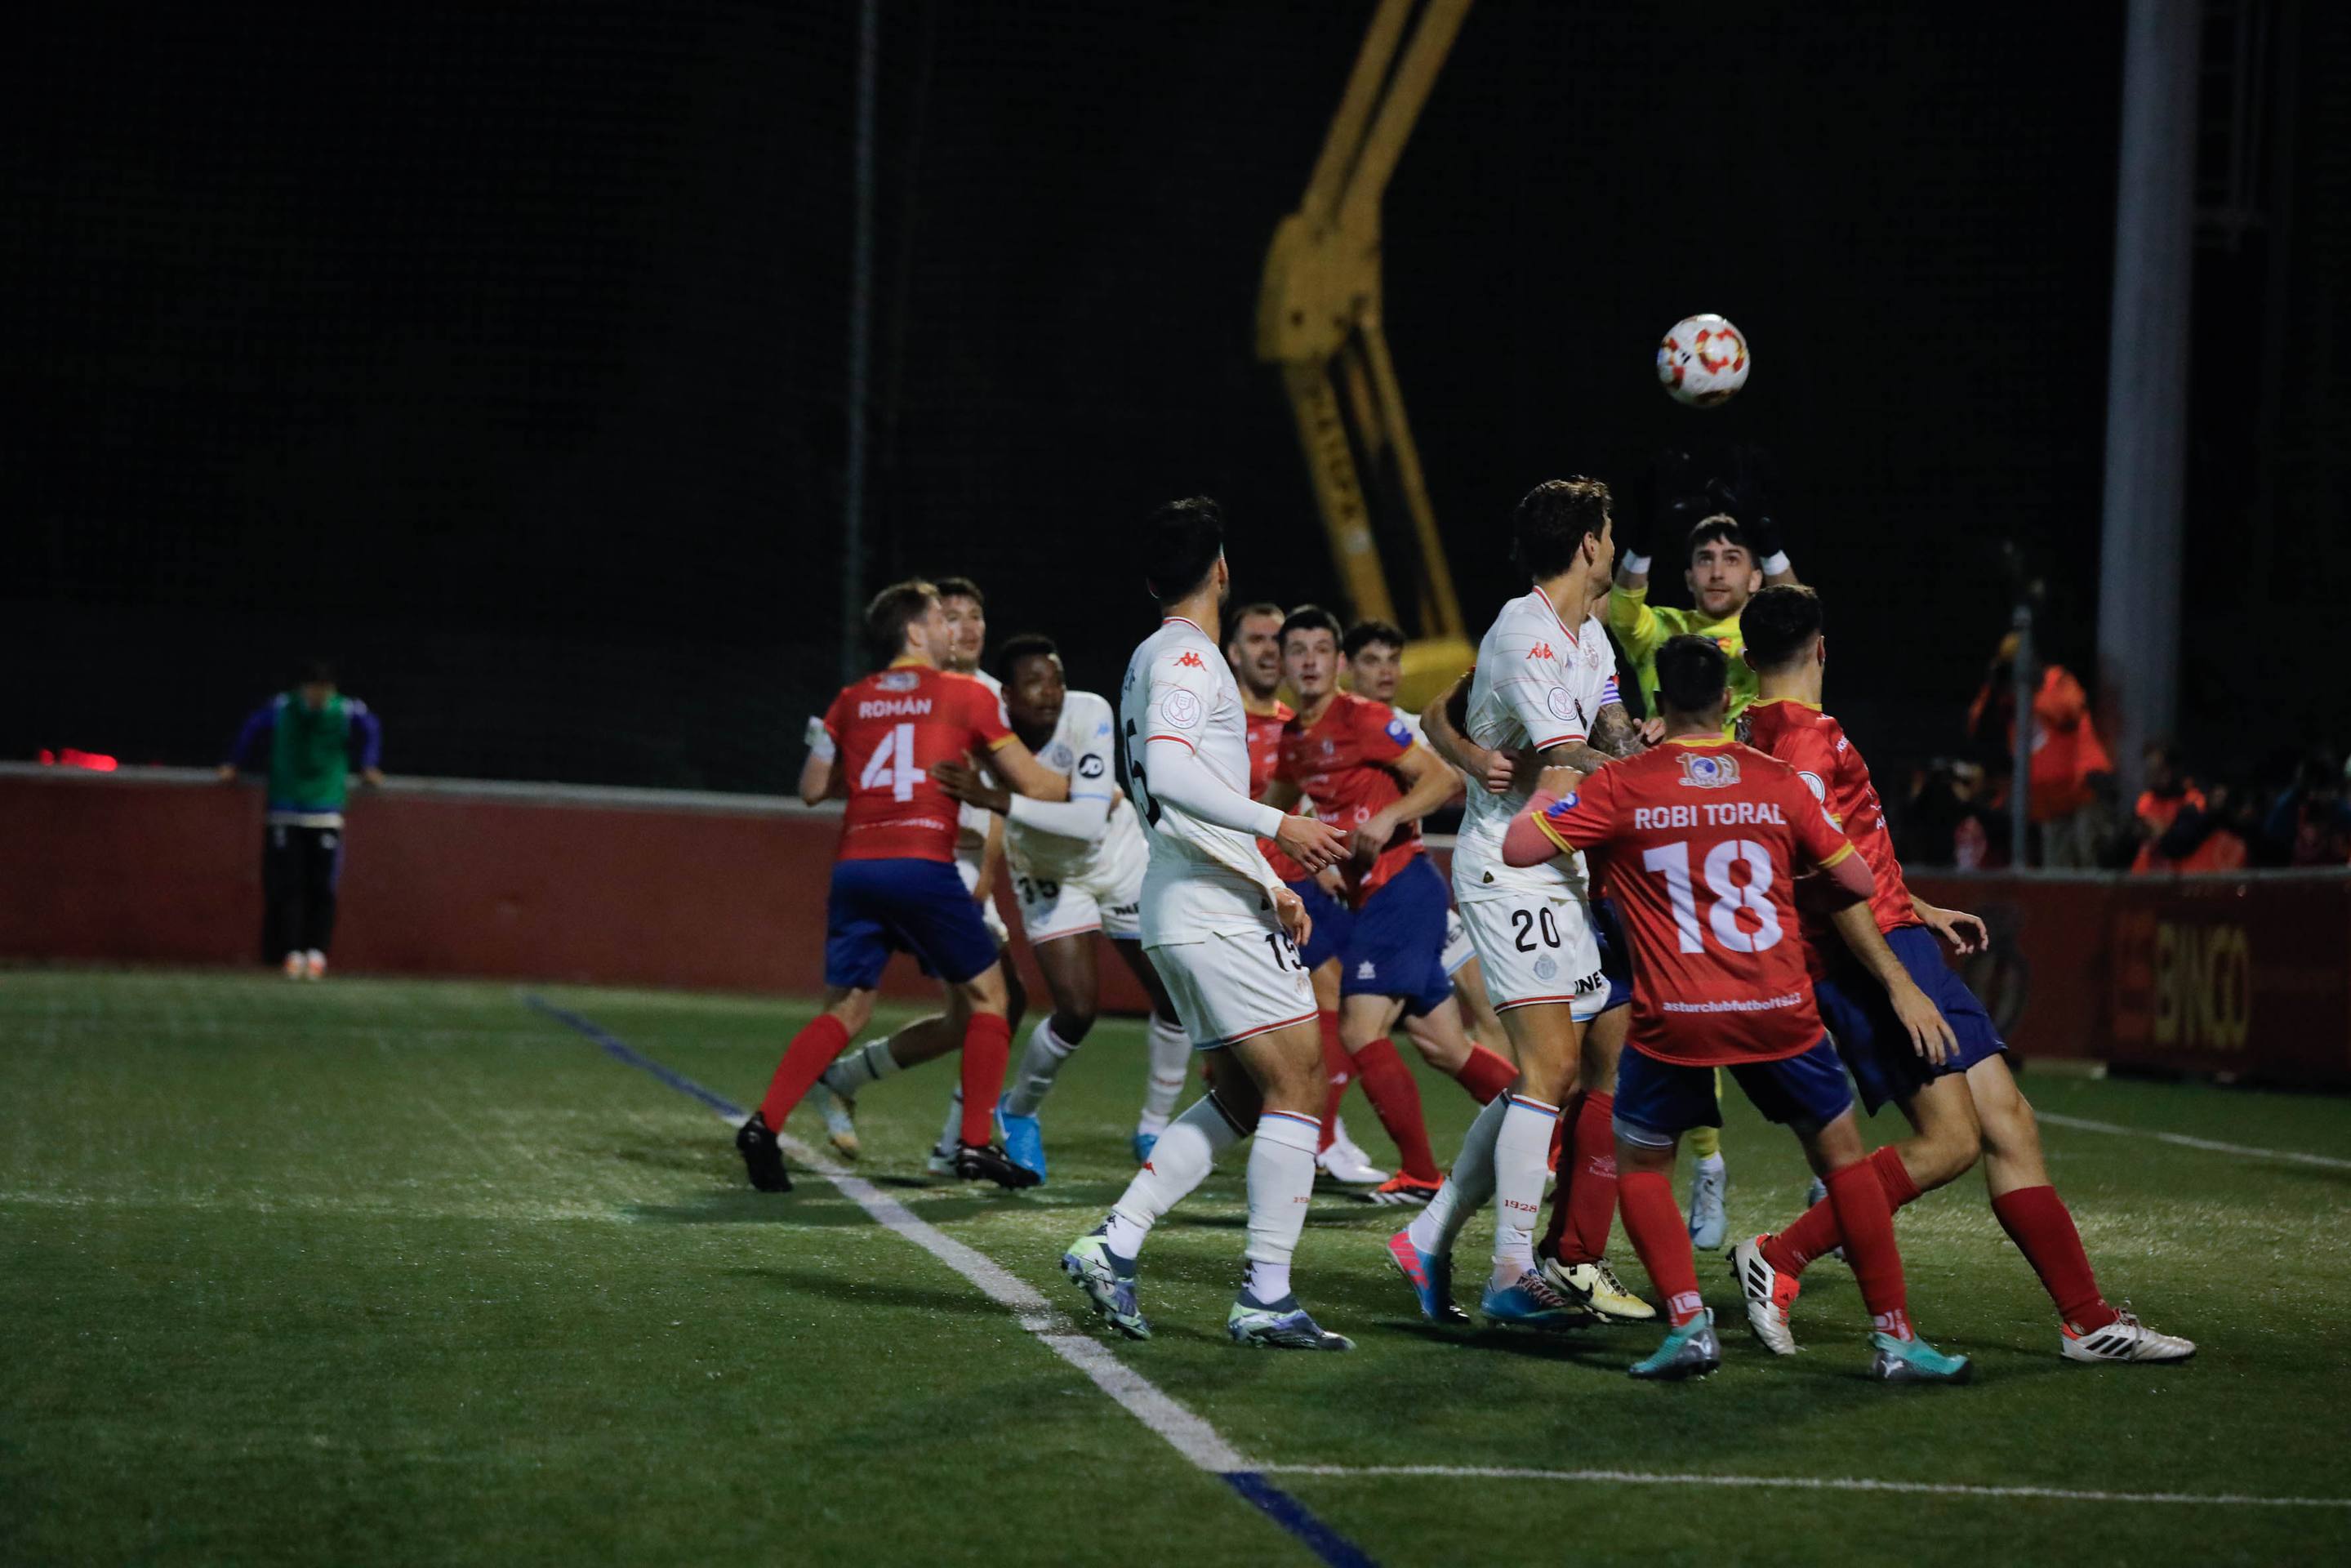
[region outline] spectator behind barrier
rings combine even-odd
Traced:
[[[2044,667],[2032,704],[2033,733],[2029,774],[2028,819],[2040,832],[2040,863],[2050,868],[2086,869],[2096,865],[2106,825],[2096,779],[2112,774],[2112,764],[2092,720],[2083,685],[2066,668],[2053,662]],[[2019,640],[2012,632],[2001,640],[1982,686],[1970,706],[1970,739],[1989,750],[1994,736],[2001,737],[2002,756],[2012,757],[2014,746],[2014,665]]]

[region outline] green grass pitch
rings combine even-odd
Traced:
[[[0,1563],[663,1563],[1306,1564],[1311,1552],[1149,1431],[967,1281],[811,1176],[789,1197],[753,1194],[716,1117],[496,986],[9,969],[0,993]],[[1397,1212],[1319,1197],[1299,1260],[1301,1296],[1362,1347],[1344,1358],[1240,1353],[1220,1334],[1242,1237],[1238,1156],[1155,1235],[1142,1274],[1157,1338],[1112,1352],[1264,1465],[1599,1468],[1639,1475],[1844,1479],[2295,1500],[2345,1500],[2351,1172],[2050,1126],[2050,1160],[2110,1295],[2204,1347],[2185,1367],[2091,1368],[2061,1364],[2048,1301],[1993,1222],[1972,1175],[1900,1217],[1914,1312],[1929,1338],[1978,1358],[1974,1387],[1890,1390],[1868,1383],[1858,1294],[1840,1265],[1817,1265],[1798,1312],[1803,1355],[1778,1363],[1748,1340],[1726,1270],[1702,1259],[1701,1279],[1727,1332],[1723,1371],[1698,1385],[1642,1386],[1623,1375],[1656,1332],[1598,1328],[1558,1340],[1426,1331],[1380,1249]],[[1381,1564],[1497,1561],[2064,1563],[2340,1561],[2351,1556],[2351,1508],[1916,1494],[1640,1481],[1280,1473],[1274,1480]],[[1107,1020],[1071,1064],[1046,1113],[1051,1184],[1017,1197],[921,1177],[953,1065],[914,1071],[868,1092],[862,1173],[924,1218],[1074,1310],[1054,1258],[1119,1190],[1144,1058],[1139,1027]],[[2351,1157],[2351,1101],[2040,1074],[2025,1082],[2043,1111],[2266,1148]],[[806,1003],[567,988],[549,997],[738,1103],[754,1101]],[[1726,1137],[1735,1232],[1792,1216],[1805,1180],[1792,1143],[1734,1103]],[[1423,1078],[1440,1152],[1456,1143],[1471,1108],[1450,1082]],[[1367,1107],[1350,1102],[1358,1137],[1384,1148]],[[1465,1240],[1464,1276],[1479,1272],[1484,1225]]]

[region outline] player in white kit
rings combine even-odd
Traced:
[[[1469,1215],[1491,1195],[1497,1213],[1492,1271],[1480,1310],[1492,1322],[1553,1328],[1585,1320],[1588,1309],[1562,1294],[1536,1267],[1532,1234],[1561,1106],[1577,1076],[1584,1024],[1598,1013],[1607,995],[1581,858],[1562,856],[1535,868],[1510,867],[1499,852],[1510,821],[1530,798],[1534,774],[1524,771],[1506,794],[1471,789],[1453,859],[1454,893],[1520,1070],[1516,1085],[1480,1111],[1439,1194],[1408,1228],[1390,1239],[1389,1252],[1433,1322],[1464,1322],[1450,1291],[1450,1249]],[[1503,607],[1480,643],[1464,727],[1469,739],[1491,753],[1537,753],[1544,765],[1594,769],[1609,760],[1587,743],[1614,668],[1604,629],[1588,609],[1613,566],[1607,488],[1593,479],[1546,481],[1520,500],[1513,516],[1513,554],[1531,590]]]
[[[1169,1124],[1103,1223],[1071,1244],[1060,1261],[1107,1321],[1133,1339],[1149,1337],[1136,1298],[1135,1257],[1155,1222],[1205,1178],[1220,1151],[1254,1134],[1248,1163],[1247,1274],[1226,1325],[1236,1343],[1282,1348],[1346,1350],[1352,1342],[1321,1329],[1290,1291],[1290,1263],[1310,1202],[1325,1083],[1311,988],[1297,949],[1309,929],[1302,902],[1276,880],[1255,841],[1269,836],[1311,873],[1346,853],[1345,836],[1329,825],[1250,800],[1245,706],[1217,640],[1228,582],[1221,508],[1201,497],[1160,507],[1143,531],[1144,579],[1165,618],[1132,657],[1121,691],[1117,733],[1128,798],[1145,823],[1149,852],[1139,915],[1144,946],[1165,983],[1194,1049],[1206,1053],[1212,1090]]]
[[[858,1092],[883,1077],[956,1051],[961,1047],[961,1025],[946,1013],[925,1017],[843,1054],[811,1090],[810,1098],[824,1120],[830,1143],[846,1157],[855,1159],[860,1152],[853,1106]],[[993,902],[994,886],[1004,857],[1005,823],[1001,815],[967,803],[959,811],[955,862],[959,876],[977,904],[983,923],[1002,952],[1009,943],[1009,931]],[[986,635],[984,594],[968,577],[945,577],[933,583],[948,627],[950,641],[940,659],[941,668],[978,680],[1002,701],[1001,682],[980,667]],[[810,720],[808,737],[811,749],[801,780],[802,798],[811,803],[823,800],[833,750],[819,719]],[[931,1175],[953,1176],[961,1121],[960,1083],[952,1088],[943,1129],[926,1162]],[[1008,1021],[1016,1032],[1024,1017],[1028,999],[1017,966],[1007,960],[1001,967],[1008,988]]]
[[[956,800],[1004,815],[1006,847],[1029,944],[1053,997],[1053,1009],[1031,1030],[998,1110],[1006,1153],[1042,1180],[1047,1173],[1039,1112],[1059,1070],[1093,1027],[1100,999],[1095,933],[1107,937],[1152,998],[1149,1079],[1134,1139],[1139,1165],[1173,1113],[1189,1062],[1190,1044],[1153,966],[1141,951],[1140,901],[1149,852],[1138,818],[1116,784],[1114,715],[1109,702],[1093,693],[1067,691],[1059,653],[1049,638],[1027,633],[1008,640],[997,655],[1008,722],[1044,766],[1069,778],[1069,799],[1047,811],[1030,811],[1019,798],[962,763],[943,764],[933,771]]]

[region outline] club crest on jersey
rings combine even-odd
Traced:
[[[1532,967],[1533,972],[1538,979],[1548,982],[1556,977],[1559,969],[1556,961],[1547,955],[1537,958]]]
[[[1186,650],[1176,662],[1176,667],[1205,668],[1205,663],[1195,650]]]
[[[1163,696],[1160,706],[1161,714],[1166,722],[1179,728],[1188,729],[1196,726],[1201,716],[1201,705],[1196,695],[1188,690],[1177,688],[1169,691]]]
[[[876,689],[883,691],[895,692],[913,690],[919,685],[919,675],[913,670],[893,670],[881,673],[873,679]]]
[[[1048,751],[1045,760],[1049,766],[1058,770],[1067,771],[1071,763],[1071,753],[1066,745],[1057,743]]]
[[[1679,758],[1684,775],[1683,784],[1687,787],[1716,789],[1735,785],[1740,779],[1737,758],[1702,753],[1686,753]]]

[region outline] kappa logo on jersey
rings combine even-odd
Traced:
[[[1176,661],[1176,667],[1205,668],[1205,663],[1196,651],[1187,649]]]
[[[1370,980],[1376,978],[1376,965],[1373,960],[1365,959],[1359,964],[1357,974],[1359,979]]]
[[[1550,660],[1555,657],[1553,651],[1547,642],[1538,641],[1529,650],[1527,657],[1530,661],[1540,660]]]
[[[1081,777],[1091,779],[1102,777],[1105,770],[1103,760],[1099,755],[1089,754],[1079,761],[1078,771]]]
[[[1162,716],[1170,724],[1180,728],[1190,729],[1197,725],[1203,713],[1197,695],[1187,690],[1177,688],[1169,691],[1163,696],[1160,706]]]
[[[914,689],[919,684],[919,675],[914,670],[895,670],[882,673],[873,679],[876,688],[883,691],[896,692]]]
[[[1686,753],[1679,759],[1684,776],[1682,782],[1687,788],[1717,789],[1736,785],[1740,779],[1739,763],[1736,758],[1701,753]]]

